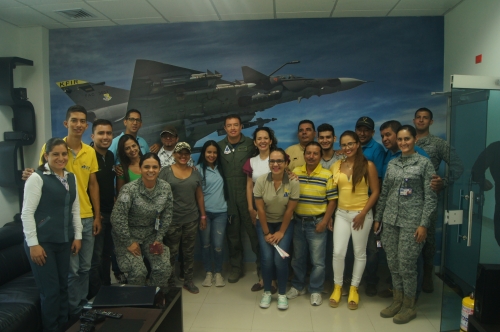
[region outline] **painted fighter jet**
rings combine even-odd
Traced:
[[[216,131],[221,135],[225,135],[223,124],[225,116],[232,114],[239,114],[245,128],[256,126],[260,127],[276,118],[267,119],[257,118],[252,121],[257,112],[263,111],[276,105],[296,100],[309,99],[312,95],[320,96],[354,88],[367,82],[352,78],[339,78],[313,79],[287,75],[273,76],[282,66],[268,76],[247,66],[242,67],[243,80],[225,81],[219,72],[202,72],[159,62],[139,59],[136,63],[130,91],[107,86],[104,82],[98,83],[76,80],[57,82],[58,86],[76,103],[85,107],[89,113],[88,120],[92,121],[99,117],[115,122],[114,129],[116,135],[123,131],[123,118],[128,108],[141,110],[143,123],[140,134],[150,145],[159,141],[159,134],[166,125],[172,125],[177,128],[180,141],[186,141],[194,146],[197,141]],[[300,61],[293,61],[285,64],[294,64]]]

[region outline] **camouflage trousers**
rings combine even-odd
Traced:
[[[412,227],[401,227],[389,225],[384,223],[381,238],[382,245],[386,253],[388,265],[392,276],[393,287],[403,292],[405,296],[411,297],[415,297],[417,286],[417,260],[423,247],[424,243],[417,243],[414,236],[416,230]]]
[[[168,280],[171,274],[170,256],[168,247],[164,246],[163,253],[159,255],[151,254],[149,250],[149,245],[153,243],[155,240],[156,235],[152,235],[143,240],[140,246],[142,255],[149,261],[151,268],[151,275],[146,283],[147,270],[142,256],[135,256],[130,252],[128,250],[126,246],[119,244],[115,239],[115,252],[118,265],[121,271],[127,275],[128,284],[139,285],[143,285],[158,286],[164,289],[168,286]]]
[[[192,280],[193,276],[194,252],[196,237],[199,226],[199,220],[195,220],[195,221],[183,223],[171,223],[164,239],[165,246],[166,244],[170,250],[170,262],[171,266],[175,266],[180,244],[182,246],[184,270],[184,277],[186,281]],[[174,272],[170,277],[170,282],[174,284]]]
[[[427,236],[425,244],[423,248],[422,253],[424,261],[424,265],[434,265],[434,258],[436,250],[436,240],[435,235],[437,219],[438,215],[437,214],[437,209],[430,215],[430,224],[427,230]]]

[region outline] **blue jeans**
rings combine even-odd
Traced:
[[[206,211],[207,219],[207,226],[205,230],[199,230],[202,250],[202,258],[205,271],[210,272],[221,273],[223,262],[223,253],[222,251],[224,244],[225,233],[227,221],[227,212],[218,213],[214,213]],[[212,260],[211,253],[213,254],[214,271],[212,268]],[[214,249],[211,251],[211,247]]]
[[[261,268],[264,285],[264,291],[271,291],[271,287],[272,281],[276,275],[278,286],[278,293],[282,295],[286,294],[286,287],[288,279],[288,261],[286,258],[282,258],[276,249],[271,245],[265,241],[261,225],[259,220],[256,221],[256,230],[260,246],[261,262]],[[286,230],[283,237],[278,244],[281,249],[290,254],[290,246],[293,236],[294,224],[292,220]],[[269,232],[272,234],[280,230],[282,223],[268,223]]]
[[[294,249],[292,261],[292,267],[294,272],[294,276],[292,280],[292,286],[300,291],[304,289],[305,285],[305,280],[307,269],[307,256],[309,253],[312,266],[309,282],[309,289],[310,293],[322,293],[325,276],[325,259],[327,236],[327,232],[319,233],[315,232],[316,226],[322,219],[317,219],[314,221],[302,221],[296,218],[294,221],[294,230],[293,243]]]
[[[110,275],[111,256],[113,252],[113,240],[111,234],[110,214],[102,212],[101,224],[102,226],[101,231],[98,235],[94,237],[94,248],[92,257],[91,268],[89,274],[89,292],[86,298],[91,299],[96,295],[103,284],[108,286],[111,284]]]
[[[87,302],[87,296],[89,289],[89,272],[91,265],[94,245],[93,226],[93,217],[81,219],[83,227],[82,234],[81,249],[77,255],[71,255],[68,279],[68,283],[69,305],[70,315],[79,314]]]

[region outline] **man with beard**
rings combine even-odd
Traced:
[[[98,119],[93,122],[91,138],[93,142],[91,145],[94,148],[98,165],[98,170],[96,173],[97,181],[99,185],[99,191],[101,214],[101,232],[95,236],[94,247],[89,278],[89,292],[86,298],[91,299],[96,295],[102,285],[111,285],[110,274],[111,257],[113,254],[113,243],[111,235],[111,228],[110,217],[114,203],[114,183],[115,179],[114,164],[114,154],[109,150],[112,140],[112,123],[108,120],[102,119]]]
[[[162,168],[174,164],[175,160],[173,156],[173,152],[176,145],[179,139],[177,131],[175,127],[169,125],[164,128],[160,135],[162,146],[158,153],[158,157],[160,158]],[[191,157],[188,163],[188,166],[193,166],[194,163]]]

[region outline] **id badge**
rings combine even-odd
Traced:
[[[402,196],[411,196],[412,192],[412,188],[400,188],[399,191],[399,195]]]
[[[399,191],[399,195],[402,196],[411,196],[412,192],[412,187],[411,189],[408,185],[408,178],[405,178],[404,181],[404,183],[402,187],[400,187]]]
[[[161,227],[160,216],[160,211],[158,211],[156,212],[155,225],[155,230],[158,231],[159,231],[160,227]]]
[[[377,248],[382,248],[382,244],[380,240],[377,240],[376,244],[377,246]]]

